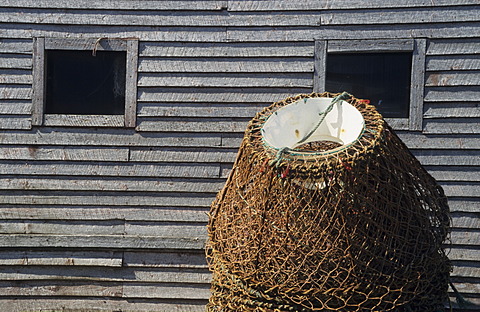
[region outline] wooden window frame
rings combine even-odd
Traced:
[[[353,53],[357,52],[361,53],[402,52],[412,52],[411,82],[410,95],[409,118],[384,118],[394,129],[401,130],[421,131],[423,122],[423,109],[425,70],[426,39],[421,39],[387,39],[383,40],[379,39],[363,40],[334,40],[320,39],[315,41],[314,78],[314,92],[324,92],[326,80],[326,65],[328,53]]]
[[[82,126],[105,127],[121,127],[134,128],[136,124],[137,96],[137,78],[138,56],[138,39],[134,38],[124,39],[98,38],[82,39],[48,38],[38,37],[34,38],[33,61],[33,74],[32,123],[33,126]],[[126,51],[126,75],[125,98],[125,110],[123,115],[81,115],[59,114],[45,114],[46,75],[45,60],[46,50],[89,50],[93,53],[95,50],[102,51]]]

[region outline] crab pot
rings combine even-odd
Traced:
[[[207,257],[213,274],[212,291],[207,311],[441,311],[448,298],[450,264],[442,247],[449,233],[449,209],[443,190],[414,157],[368,101],[353,98],[331,102],[338,94],[314,93],[289,98],[271,105],[255,116],[249,123],[235,162],[224,187],[218,194],[211,207],[208,233]]]

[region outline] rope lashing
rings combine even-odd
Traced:
[[[333,98],[329,105],[323,112],[319,113],[320,118],[315,127],[300,140],[295,144],[297,146],[302,143],[309,139],[313,134],[319,127],[325,119],[327,114],[332,110],[334,105],[341,102],[342,100],[346,100],[352,97],[352,95],[346,92],[344,92]],[[282,147],[277,151],[275,159],[271,160],[269,165],[278,167],[280,163],[283,158],[283,154],[292,150],[291,148],[287,147]],[[304,99],[306,104],[307,98]]]

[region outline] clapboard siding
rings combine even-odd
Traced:
[[[411,49],[412,38],[426,40],[423,114],[418,131],[408,131],[409,120],[388,120],[412,152],[443,187],[449,199],[453,225],[449,253],[453,266],[452,279],[459,290],[471,301],[480,303],[479,213],[480,209],[480,112],[478,104],[480,93],[480,8],[478,0],[413,0],[251,1],[61,0],[3,0],[0,4],[0,195],[0,307],[6,311],[74,310],[97,311],[203,311],[209,295],[210,276],[204,254],[209,207],[230,171],[248,121],[265,106],[291,95],[311,92],[314,87],[314,74],[321,70],[316,66],[315,39],[328,39],[330,52],[342,51],[345,40],[360,49],[366,46],[372,51],[388,51],[393,45],[400,50]],[[46,47],[70,48],[84,38],[94,43],[100,38],[138,38],[137,112],[135,128],[123,129],[123,116],[48,116],[43,126],[32,126],[33,37],[45,37]],[[83,47],[93,50],[94,44]]]

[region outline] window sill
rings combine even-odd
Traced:
[[[50,114],[44,115],[44,119],[43,126],[54,126],[85,127],[124,127],[124,115],[72,115]]]
[[[409,118],[384,118],[385,121],[395,130],[409,130]]]

